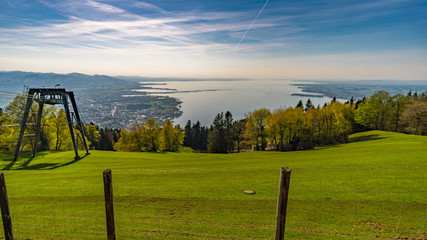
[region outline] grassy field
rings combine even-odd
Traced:
[[[292,169],[286,230],[286,239],[427,239],[427,137],[374,131],[353,135],[349,144],[318,148],[314,150],[294,152],[251,152],[236,154],[159,153],[131,153],[96,151],[78,161],[73,161],[73,152],[43,152],[33,159],[23,156],[15,163],[10,161],[10,154],[0,153],[0,167],[5,174],[15,239],[105,239],[106,235],[102,172],[109,167],[113,171],[114,205],[117,239],[273,239],[280,167],[287,166]],[[243,190],[255,190],[255,195],[245,195]]]

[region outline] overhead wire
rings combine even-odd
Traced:
[[[15,96],[21,94],[19,93],[5,91],[0,91],[0,95],[8,95]]]

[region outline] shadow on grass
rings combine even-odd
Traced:
[[[87,156],[88,155],[85,155],[83,156],[68,162],[62,164],[58,164],[49,168],[48,169],[50,170],[58,168],[67,166],[75,163],[81,160]]]
[[[331,144],[327,145],[324,145],[313,148],[315,149],[310,149],[311,151],[315,151],[327,149],[334,148],[341,148],[342,146],[342,144]]]
[[[371,135],[367,135],[356,137],[351,138],[349,142],[351,143],[353,142],[357,142],[368,141],[384,139],[385,137],[382,136],[378,134],[369,134]]]
[[[30,164],[34,157],[32,156],[32,152],[23,152],[20,154],[21,158],[27,158],[27,160],[18,167],[22,168],[20,167],[26,167]],[[4,160],[6,161],[10,161],[10,163],[1,170],[11,170],[14,165],[20,163],[17,161],[15,161],[12,159],[8,160]],[[43,153],[43,152],[38,155],[42,156],[47,155],[47,153]],[[12,157],[13,159],[13,156]]]
[[[2,170],[9,170],[13,167],[16,162],[12,160],[10,160],[11,162],[9,164],[2,168]]]
[[[85,155],[81,157],[68,162],[62,163],[43,163],[35,164],[30,166],[30,164],[34,158],[31,154],[25,153],[23,153],[23,157],[28,156],[28,159],[20,165],[12,169],[13,166],[19,164],[19,163],[20,162],[11,160],[11,162],[1,170],[52,170],[58,168],[67,166],[76,163],[88,155]],[[38,156],[44,156],[48,154],[49,153],[41,152],[36,155]]]

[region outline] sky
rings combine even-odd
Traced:
[[[427,1],[383,0],[219,0],[63,0],[0,0],[0,71],[20,70],[25,71],[65,73],[78,72],[88,74],[95,74],[154,77],[202,78],[298,79],[311,80],[374,80],[427,80]]]

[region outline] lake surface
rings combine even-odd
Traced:
[[[301,99],[304,103],[310,98],[314,106],[321,105],[332,100],[330,97],[313,97],[291,96],[294,93],[302,93],[300,88],[290,85],[297,82],[290,80],[241,80],[237,81],[170,81],[150,83],[146,82],[141,82],[141,89],[134,90],[137,92],[146,92],[152,95],[173,97],[182,101],[181,108],[183,114],[178,118],[173,121],[183,127],[189,119],[193,122],[200,121],[202,125],[209,126],[211,125],[215,116],[219,113],[229,111],[233,114],[233,119],[238,120],[244,118],[246,114],[263,107],[273,110],[282,107],[294,107]]]

